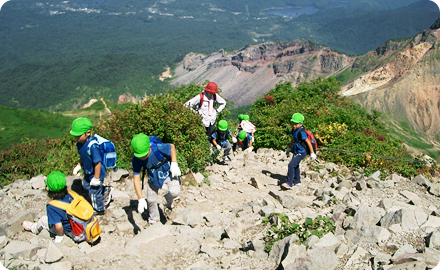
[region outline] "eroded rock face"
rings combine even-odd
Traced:
[[[45,177],[41,175],[31,181],[19,180],[0,190],[0,262],[10,269],[25,265],[30,269],[122,269],[246,269],[326,269],[416,269],[434,268],[440,260],[440,224],[438,216],[439,195],[426,192],[431,187],[438,184],[439,178],[427,179],[422,175],[409,179],[394,174],[386,176],[385,181],[380,180],[382,172],[378,171],[369,176],[339,165],[322,161],[318,163],[305,159],[300,163],[302,185],[288,191],[280,190],[279,181],[287,174],[287,166],[290,160],[283,151],[260,149],[255,153],[237,152],[227,164],[220,161],[207,168],[209,184],[184,184],[190,179],[194,181],[194,176],[190,174],[182,177],[181,193],[173,206],[173,211],[168,220],[162,215],[161,221],[149,227],[147,223],[148,216],[137,213],[137,201],[131,176],[128,171],[107,177],[104,184],[113,186],[113,200],[103,216],[98,217],[103,232],[99,244],[92,246],[86,243],[76,244],[66,236],[61,244],[52,244],[52,239],[45,229],[38,235],[22,231],[20,223],[24,220],[36,220],[46,213],[48,198],[43,186],[34,184]],[[306,218],[327,217],[334,221],[336,232],[326,234],[322,237],[311,236],[302,244],[298,243],[299,237],[293,234],[275,243],[270,253],[264,252],[264,239],[270,226],[263,223],[263,218],[278,219],[270,214],[285,214],[293,223],[302,224]],[[67,186],[84,195],[80,177],[67,176]],[[168,190],[164,189],[159,192],[159,206],[163,211],[163,197]],[[360,182],[369,182],[361,189],[356,188]],[[25,196],[31,191],[37,191],[39,195]],[[349,180],[351,184],[338,187]]]
[[[277,83],[291,81],[294,87],[299,83],[313,79],[319,76],[326,77],[350,65],[356,58],[333,52],[327,47],[320,45],[316,45],[304,40],[297,39],[289,42],[271,42],[255,45],[249,45],[231,54],[225,54],[222,50],[207,56],[192,53],[188,54],[176,69],[172,84],[177,85],[194,83],[201,84],[207,80],[216,82],[222,90],[221,94],[228,100],[234,100],[234,106],[239,107],[253,103],[256,99],[275,87]]]

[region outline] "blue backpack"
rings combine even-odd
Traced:
[[[154,154],[159,161],[156,165],[148,169],[157,169],[169,161],[158,151],[157,144],[163,144],[163,143],[158,137],[153,135],[154,136],[149,136],[150,143],[151,145],[151,149]],[[142,190],[144,186],[144,180],[146,168],[147,167],[143,166],[142,177]]]
[[[102,163],[106,169],[110,169],[116,167],[117,157],[115,146],[112,142],[96,134],[92,137],[92,138],[87,147],[87,152],[90,157],[91,153],[90,149],[93,144],[98,144],[98,148],[100,152],[102,160]]]

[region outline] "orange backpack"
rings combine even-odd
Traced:
[[[74,237],[74,242],[81,242],[85,240],[90,244],[94,244],[99,238],[101,233],[101,229],[97,218],[94,213],[93,207],[91,205],[84,197],[79,195],[75,192],[69,189],[68,193],[74,198],[70,203],[66,203],[61,201],[55,200],[50,201],[49,204],[62,210],[66,211],[67,216],[71,226]]]

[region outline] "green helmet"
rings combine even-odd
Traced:
[[[56,192],[58,192],[62,190],[66,187],[66,179],[64,174],[58,171],[54,171],[48,175],[46,182],[46,186],[48,187],[49,191]]]
[[[71,135],[76,136],[80,136],[82,135],[91,129],[93,125],[90,119],[83,117],[79,117],[81,118],[77,118],[73,121],[72,126],[70,132]]]
[[[303,123],[305,118],[304,117],[301,113],[296,113],[292,115],[291,122],[296,123]]]
[[[142,133],[141,133],[134,136],[131,142],[131,147],[133,148],[134,152],[134,156],[140,158],[147,156],[149,152],[150,148],[150,141],[148,136]]]
[[[243,120],[244,116],[244,114],[239,114],[238,117],[238,119]]]
[[[239,140],[242,141],[246,138],[247,134],[246,131],[242,130],[241,130],[238,135]]]
[[[243,120],[248,121],[249,121],[250,118],[249,115],[243,115]]]
[[[220,122],[219,120],[218,127],[220,131],[226,131],[228,128],[228,122],[225,120],[221,120]]]

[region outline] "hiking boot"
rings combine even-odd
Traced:
[[[163,210],[164,215],[168,221],[170,218],[172,213],[172,209],[167,207],[165,207],[164,212]]]
[[[110,186],[106,186],[104,187],[103,198],[104,206],[107,208],[111,201],[112,195],[111,197],[112,190]]]
[[[100,216],[104,215],[105,214],[105,210],[101,211],[96,211],[95,209],[94,213],[95,215]]]
[[[225,162],[230,162],[231,161],[229,157],[228,156],[224,156],[223,159]]]

